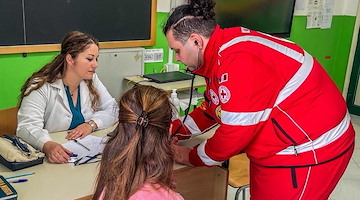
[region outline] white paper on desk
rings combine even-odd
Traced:
[[[96,155],[102,152],[106,143],[107,139],[107,138],[98,137],[98,136],[89,135],[82,139],[78,139],[76,140],[91,150],[89,151],[79,144],[78,144],[72,140],[62,144],[65,148],[73,152],[73,153],[79,155],[75,158],[73,158],[68,162],[75,162],[76,160],[86,156],[91,156]]]

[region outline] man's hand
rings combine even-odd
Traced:
[[[178,141],[177,137],[173,137],[171,141],[171,147],[174,154],[175,160],[178,163],[183,164],[188,166],[192,166],[189,160],[189,154],[191,150],[191,148],[186,147],[178,145]]]

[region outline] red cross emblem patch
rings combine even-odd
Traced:
[[[212,102],[216,105],[220,104],[219,103],[219,99],[216,93],[211,89],[209,90],[211,91],[209,91]]]
[[[218,92],[219,94],[220,100],[223,104],[227,103],[230,99],[231,98],[231,94],[229,90],[226,86],[222,85],[218,88]]]

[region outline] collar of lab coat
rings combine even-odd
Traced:
[[[70,108],[68,100],[66,96],[66,91],[62,79],[57,79],[55,82],[50,84],[50,85],[58,90],[58,95],[62,98],[63,102],[70,111]],[[83,79],[80,83],[80,91],[81,101],[81,105],[83,105],[83,102],[87,100],[88,93],[87,84]]]

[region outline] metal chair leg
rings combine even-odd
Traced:
[[[245,189],[249,187],[249,185],[245,185],[240,187],[239,187],[236,192],[235,196],[235,200],[238,200],[239,195],[242,191],[243,193],[243,198],[241,199],[245,200]]]

